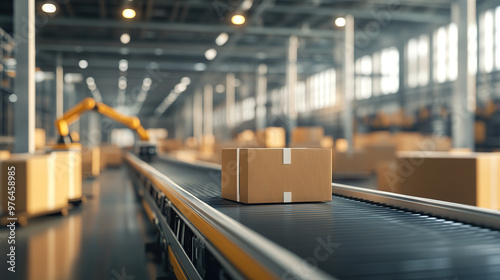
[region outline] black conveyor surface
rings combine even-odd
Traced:
[[[190,166],[183,164],[160,159],[150,164],[189,192],[214,208],[315,265],[329,274],[342,279],[500,279],[500,232],[492,230],[371,204],[336,196],[331,203],[312,203],[261,205],[246,205],[222,199],[220,195],[220,171]]]

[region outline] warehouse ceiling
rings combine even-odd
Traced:
[[[183,77],[190,77],[191,83],[181,97],[192,95],[194,91],[207,83],[214,85],[224,82],[226,73],[235,73],[244,90],[237,90],[240,96],[253,91],[254,77],[259,64],[266,64],[268,68],[269,87],[278,86],[284,82],[288,38],[293,35],[299,36],[298,69],[301,77],[338,65],[343,53],[336,52],[343,39],[343,30],[333,24],[335,18],[349,14],[354,15],[357,37],[356,56],[373,48],[400,44],[404,38],[415,36],[416,30],[450,23],[451,0],[351,0],[347,1],[335,0],[216,0],[212,1],[196,0],[58,0],[53,2],[58,8],[55,14],[48,16],[40,9],[46,1],[37,1],[37,65],[46,71],[53,71],[57,55],[61,56],[65,73],[81,73],[84,78],[76,87],[90,96],[85,80],[89,76],[93,77],[105,103],[116,105],[119,90],[118,83],[119,76],[127,76],[124,105],[131,106],[137,102],[137,96],[147,76],[153,80],[150,89],[138,116],[145,117],[152,116],[156,108]],[[0,26],[8,32],[12,32],[13,2],[3,1],[0,11]],[[246,15],[246,23],[242,26],[234,26],[229,19],[236,11]],[[135,9],[137,17],[126,21],[121,14],[126,7]],[[222,31],[229,35],[228,41],[222,46],[216,45],[215,40]],[[218,55],[211,62],[205,58],[205,51],[213,47]],[[121,59],[128,60],[128,71],[119,71],[118,66]],[[130,43],[122,44],[119,38],[125,33],[130,35]],[[87,69],[79,69],[78,62],[83,59],[89,62]],[[215,103],[224,100],[224,94],[215,94]]]

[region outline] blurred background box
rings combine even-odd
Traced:
[[[286,133],[284,128],[280,127],[268,127],[262,130],[257,130],[256,135],[257,141],[260,146],[268,148],[282,148],[286,147]]]
[[[100,147],[82,147],[82,176],[85,177],[95,177],[99,176],[101,167],[100,151]]]
[[[81,152],[77,151],[56,151],[51,153],[52,158],[54,162],[57,189],[62,188],[66,188],[67,190],[69,200],[80,199],[82,198],[82,171]]]
[[[13,166],[15,170],[15,213],[18,214],[24,213],[28,215],[33,215],[42,214],[46,212],[67,207],[68,203],[68,191],[67,186],[62,186],[59,182],[56,173],[55,162],[52,156],[45,154],[14,154],[8,159],[0,161],[0,166],[1,170],[8,170],[8,168]],[[1,198],[3,215],[6,215],[8,207],[8,188],[9,176],[8,172],[1,172],[1,182],[0,186],[2,193]]]
[[[394,192],[404,194],[441,200],[477,206],[492,209],[499,209],[500,197],[500,192],[499,188],[500,180],[500,157],[496,154],[478,153],[462,154],[438,152],[407,152],[398,154],[397,174],[400,184],[396,184]]]

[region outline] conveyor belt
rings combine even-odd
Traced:
[[[309,262],[331,275],[343,279],[500,279],[500,235],[499,231],[400,210],[333,195],[333,201],[329,203],[304,203],[280,205],[246,205],[222,199],[220,195],[220,171],[187,165],[162,159],[158,159],[150,164],[200,200]]]

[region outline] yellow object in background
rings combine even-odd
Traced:
[[[44,150],[46,146],[46,134],[45,130],[40,128],[36,128],[35,131],[35,150]]]
[[[8,194],[9,176],[15,176],[16,194],[15,192],[16,214],[38,215],[51,211],[64,208],[68,206],[68,190],[66,186],[59,184],[56,175],[55,161],[51,155],[41,154],[14,154],[8,159],[0,161],[0,170],[13,171],[16,173],[1,172],[0,187],[2,194]],[[8,200],[8,195],[1,195],[1,202],[2,208],[4,216],[7,212]]]
[[[98,147],[88,147],[82,149],[82,176],[85,177],[95,177],[99,176],[101,167],[100,156],[100,148]]]

